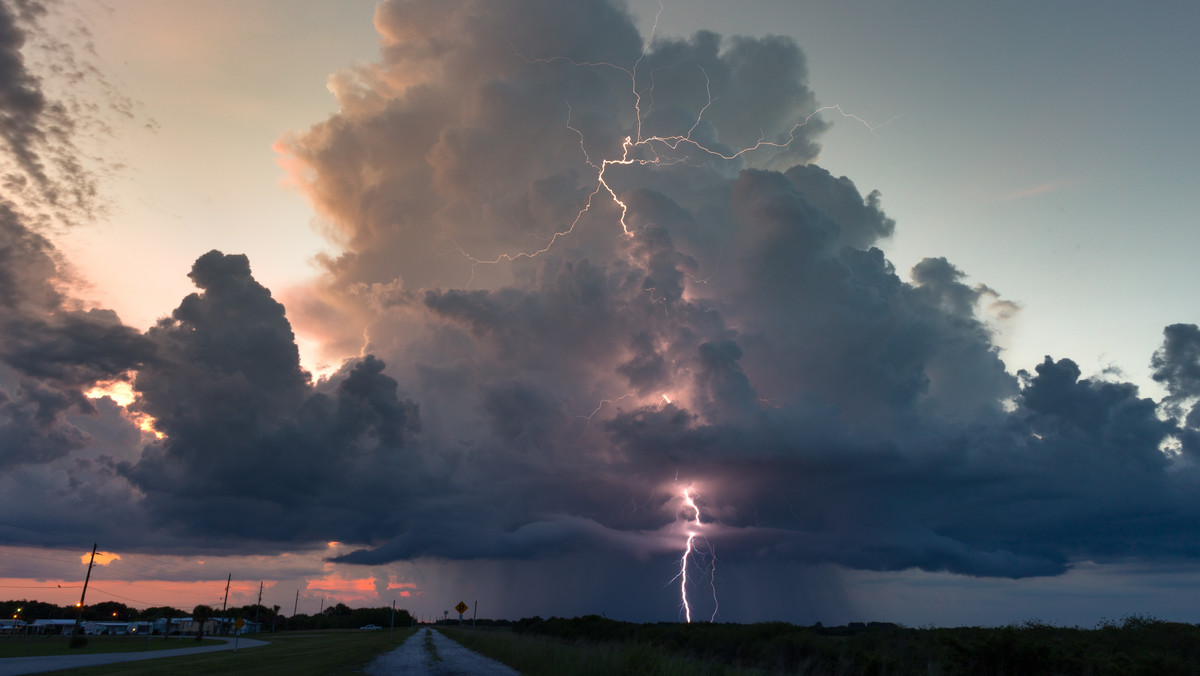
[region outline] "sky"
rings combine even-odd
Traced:
[[[601,613],[619,619],[995,625],[1032,619],[1085,626],[1135,613],[1199,623],[1200,320],[1194,218],[1198,141],[1188,113],[1200,104],[1191,46],[1200,18],[1185,2],[1140,9],[1120,3],[1015,4],[774,2],[445,1],[160,3],[0,0],[0,587],[11,596],[75,603],[94,541],[103,553],[87,597],[141,606],[215,604],[252,602],[310,614],[331,603],[402,606],[432,618],[463,600],[491,618]]]

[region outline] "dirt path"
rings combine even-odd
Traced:
[[[211,637],[226,641],[226,644],[185,648],[123,653],[102,653],[83,655],[23,657],[0,659],[0,676],[12,676],[132,661],[136,661],[228,650],[234,649],[234,639],[227,639],[220,637]],[[264,641],[245,638],[238,638],[237,649],[256,647],[269,644]]]
[[[518,672],[509,667],[470,650],[432,629],[430,634],[439,659],[435,662],[425,645],[426,629],[421,629],[404,642],[400,647],[381,656],[367,666],[365,672],[372,676],[519,676]]]

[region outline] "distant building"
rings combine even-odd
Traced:
[[[246,620],[242,620],[243,624],[239,630],[236,625],[238,618],[214,618],[213,621],[217,623],[218,633],[225,634],[237,634],[242,635],[252,633],[260,633],[261,629],[261,623]]]
[[[89,621],[84,623],[84,630],[86,634],[95,635],[145,635],[151,632],[151,623],[147,621],[113,622],[107,621],[100,622]]]
[[[173,633],[178,632],[182,634],[196,634],[200,628],[199,623],[195,621],[193,617],[186,617],[182,618],[175,618],[170,621],[170,631]],[[203,633],[206,635],[217,633],[218,621],[215,617],[204,622],[203,629]]]
[[[24,620],[16,619],[4,619],[0,621],[0,633],[8,634],[17,633],[24,633],[26,630],[27,624]]]
[[[36,619],[31,626],[33,632],[38,634],[49,635],[70,634],[75,627],[76,621],[72,619]]]
[[[242,629],[236,629],[237,618],[218,618],[211,618],[204,623],[204,635],[226,635],[256,633],[261,633],[261,622],[243,621]],[[198,627],[197,621],[190,617],[176,618],[170,620],[170,632],[185,634],[196,634]],[[166,623],[166,619],[155,621],[154,628],[156,632],[162,631]]]

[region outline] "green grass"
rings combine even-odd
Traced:
[[[271,642],[267,646],[197,655],[150,660],[52,672],[64,676],[98,676],[119,674],[123,676],[148,676],[168,673],[174,676],[186,676],[216,674],[246,674],[266,676],[296,676],[300,674],[327,674],[338,675],[361,674],[366,665],[378,656],[399,646],[415,630],[410,629],[396,630],[394,639],[389,641],[389,631],[327,630],[265,634],[250,637]]]
[[[148,642],[145,636],[87,636],[87,647],[69,649],[70,636],[29,636],[15,635],[0,637],[0,658],[67,655],[121,652],[140,652],[218,644],[221,641],[207,639],[199,644],[192,637],[165,639],[161,636],[151,637]]]
[[[944,676],[1011,676],[1015,674],[1089,674],[1093,676],[1200,676],[1200,625],[1168,622],[1144,616],[1130,616],[1119,622],[1106,622],[1094,629],[1054,626],[1035,621],[1009,626],[911,629],[888,623],[857,623],[841,627],[804,627],[780,623],[740,624],[678,623],[633,624],[594,616],[574,618],[527,618],[515,623],[512,633],[456,632],[461,642],[529,674],[676,674],[837,674],[843,676],[924,676],[935,673]]]
[[[454,629],[442,627],[441,631],[463,645],[513,668],[526,676],[610,676],[629,675],[650,676],[758,676],[767,672],[740,668],[715,662],[672,655],[653,647],[640,643],[569,642],[548,638],[516,634],[506,629]]]

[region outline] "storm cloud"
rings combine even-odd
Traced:
[[[126,373],[152,359],[152,345],[137,331],[123,325],[114,313],[101,309],[83,309],[61,289],[64,273],[59,253],[47,239],[26,225],[24,217],[11,205],[0,201],[0,340],[0,467],[52,460],[84,446],[89,436],[66,418],[67,413],[91,415],[97,411],[84,394],[94,383],[126,377]]]
[[[251,275],[247,257],[211,251],[198,259],[189,275],[202,292],[187,296],[176,310],[147,333],[160,355],[155,363],[139,370],[134,384],[139,396],[134,408],[152,417],[164,438],[146,447],[137,463],[123,463],[119,470],[146,494],[146,507],[171,523],[192,523],[193,515],[204,515],[214,538],[239,537],[291,542],[333,537],[338,532],[353,540],[378,538],[379,511],[393,504],[387,478],[401,474],[413,463],[403,442],[420,424],[416,405],[397,396],[397,382],[382,373],[384,364],[370,356],[346,368],[337,386],[327,393],[313,391],[308,374],[300,368],[297,348],[282,306]]]
[[[282,144],[298,184],[328,219],[346,253],[332,261],[309,319],[358,316],[367,325],[365,350],[381,353],[423,408],[421,443],[470,464],[458,468],[465,513],[483,496],[505,505],[494,518],[464,521],[453,508],[437,524],[414,525],[361,559],[510,556],[512,540],[541,522],[565,542],[597,542],[594,528],[566,527],[582,518],[611,534],[655,533],[676,517],[679,485],[696,482],[706,510],[734,530],[715,537],[763,555],[876,569],[918,568],[1007,577],[1061,573],[1073,559],[1196,554],[1178,538],[1197,515],[1191,476],[1164,447],[1186,432],[1129,384],[1084,378],[1070,359],[1050,359],[1014,377],[1001,360],[984,309],[1000,297],[943,258],[925,259],[902,278],[876,245],[896,230],[879,196],[812,164],[823,128],[801,50],[784,38],[727,38],[708,32],[646,45],[620,10],[600,1],[560,5],[395,2],[381,5],[375,20],[385,42],[379,63],[338,74],[341,113]],[[1182,329],[1170,330],[1155,373],[1175,386],[1168,407],[1188,398]],[[764,140],[784,142],[792,142],[738,155]],[[325,334],[354,340],[334,325]],[[617,505],[646,504],[631,515]]]
[[[804,53],[788,38],[728,38],[712,33],[648,42],[621,7],[605,2],[393,0],[377,7],[380,60],[341,71],[330,80],[340,111],[277,144],[292,183],[310,200],[338,254],[321,258],[321,279],[278,300],[254,278],[246,256],[212,251],[198,257],[189,275],[198,290],[143,335],[121,325],[111,313],[69,309],[48,281],[56,267],[45,242],[0,210],[5,318],[0,356],[19,388],[0,395],[0,422],[37,462],[59,458],[90,443],[62,414],[90,406],[80,393],[92,383],[134,373],[131,411],[150,418],[161,437],[98,463],[108,482],[126,482],[131,507],[153,531],[225,552],[342,541],[357,548],[337,560],[372,565],[408,560],[571,561],[597,553],[657,581],[663,561],[678,555],[683,490],[694,489],[710,543],[726,562],[782,570],[823,563],[870,570],[918,569],[1007,578],[1061,574],[1081,560],[1196,560],[1200,494],[1194,462],[1200,446],[1200,329],[1170,325],[1151,366],[1169,395],[1157,403],[1124,381],[1086,377],[1068,356],[1011,369],[1002,361],[985,308],[1000,296],[944,258],[930,257],[899,273],[879,246],[897,230],[880,195],[815,165],[828,119],[808,85]],[[301,366],[292,324],[324,339],[329,355],[348,357],[337,374],[315,381]]]

